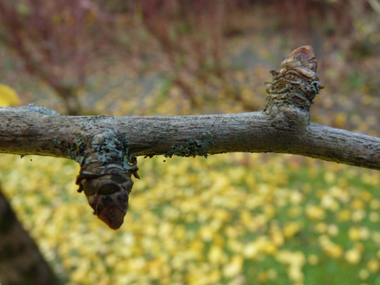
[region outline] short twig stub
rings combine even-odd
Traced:
[[[281,108],[289,108],[293,109],[295,107],[300,110],[308,112],[314,98],[324,86],[319,83],[319,78],[317,74],[317,61],[312,47],[307,45],[295,49],[281,64],[280,69],[276,71],[274,70],[270,71],[272,75],[272,82],[266,82],[266,90],[268,94],[265,108],[262,110],[267,114],[271,114],[274,110],[273,108],[276,106],[275,110],[281,110]]]

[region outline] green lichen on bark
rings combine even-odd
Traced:
[[[120,163],[126,170],[131,169],[135,167],[137,162],[136,158],[131,150],[130,151],[129,144],[130,144],[127,138],[117,132],[109,131],[96,135],[92,141],[91,145],[94,149],[93,155],[92,159],[97,161],[102,164],[113,162]]]
[[[85,152],[87,144],[83,141],[80,139],[75,139],[70,143],[68,143],[68,148],[67,146],[68,152],[68,154],[69,158],[79,163],[80,164],[82,163],[85,155]],[[59,143],[57,140],[55,142]]]
[[[80,127],[85,131],[89,131],[97,127],[98,121],[105,116],[96,115],[94,116],[89,116],[83,117],[85,120],[81,122],[78,123],[79,128]]]
[[[206,159],[208,155],[209,150],[213,148],[215,144],[213,140],[213,136],[211,132],[209,131],[208,131],[203,134],[204,138],[203,142],[197,141],[199,140],[194,140],[190,138],[186,138],[186,142],[187,140],[186,146],[180,145],[181,146],[173,145],[171,149],[163,155],[166,157],[170,158],[174,155],[180,156],[183,157],[187,157],[204,156]]]
[[[32,103],[25,108],[27,108],[31,111],[40,113],[46,115],[60,115],[56,111],[48,109],[47,108],[35,105]]]

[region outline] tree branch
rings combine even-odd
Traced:
[[[138,178],[135,156],[145,156],[164,155],[168,157],[175,155],[188,157],[231,152],[267,152],[296,154],[356,166],[380,170],[380,138],[368,136],[344,130],[336,129],[310,122],[309,110],[314,98],[323,87],[320,83],[316,72],[317,63],[311,46],[305,46],[294,50],[281,65],[279,71],[271,71],[272,82],[266,82],[268,97],[263,111],[249,113],[218,115],[160,117],[66,116],[61,116],[54,111],[32,105],[28,107],[10,108],[0,108],[0,152],[24,155],[43,155],[73,159],[81,164],[81,172],[77,179],[80,193],[83,190],[95,214],[112,228],[120,228],[128,206],[128,199],[133,183],[131,179],[132,174]]]
[[[199,142],[199,146],[187,152],[178,150],[174,155],[189,156],[235,152],[249,152],[253,153],[266,152],[296,154],[341,163],[380,170],[380,138],[365,135],[312,123],[302,131],[288,127],[281,128],[275,125],[271,117],[262,112],[243,113],[239,114],[160,117],[67,116],[43,114],[50,111],[41,107],[32,106],[15,108],[0,108],[0,152],[21,155],[41,155],[73,159],[80,162],[81,151],[75,149],[79,145],[88,146],[95,135],[107,132],[112,132],[125,140],[124,148],[128,148],[136,156],[170,155],[174,146],[189,148],[189,141]],[[202,145],[208,133],[212,135],[213,144],[209,143],[207,151],[203,153]]]

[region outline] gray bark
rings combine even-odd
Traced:
[[[219,115],[155,117],[72,116],[48,115],[49,110],[33,106],[14,108],[0,108],[0,152],[21,155],[41,155],[65,158],[74,158],[69,154],[74,147],[74,141],[82,141],[84,145],[88,145],[96,135],[109,131],[115,132],[124,139],[126,145],[135,156],[147,156],[162,155],[170,151],[174,145],[187,147],[189,137],[194,141],[204,142],[205,138],[205,132],[211,132],[214,146],[208,150],[208,154],[214,154],[232,152],[248,152],[255,153],[262,152],[287,153],[301,155],[341,163],[380,170],[380,138],[365,135],[312,123],[304,129],[278,124],[271,116],[261,112]]]

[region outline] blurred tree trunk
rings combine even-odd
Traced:
[[[25,285],[29,284],[38,285],[50,285],[61,284],[43,257],[35,243],[28,233],[23,228],[21,224],[17,219],[10,205],[2,193],[0,188],[0,281],[2,285]]]

